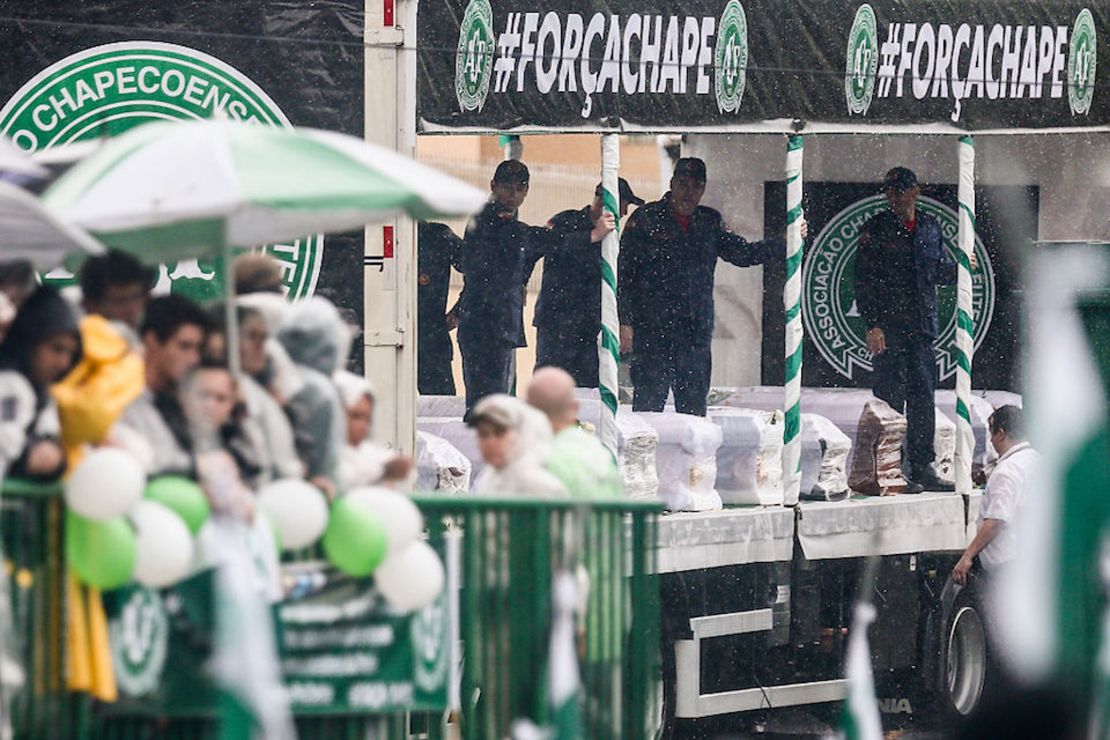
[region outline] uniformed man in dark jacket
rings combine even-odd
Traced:
[[[453,349],[449,333],[458,319],[447,312],[447,301],[452,267],[462,272],[462,241],[446,224],[421,222],[418,226],[418,276],[417,309],[418,348],[417,369],[419,393],[426,395],[454,395],[456,391],[451,367]]]
[[[631,215],[622,238],[618,272],[618,299],[622,353],[632,352],[633,409],[637,411],[663,411],[668,392],[672,387],[677,412],[705,416],[711,369],[711,341],[714,325],[714,279],[718,258],[742,267],[762,264],[773,250],[785,251],[781,238],[751,243],[728,230],[719,211],[699,205],[705,189],[706,167],[702,159],[684,158],[677,161],[668,193],[659,201],[646,204]]]
[[[491,201],[469,224],[463,246],[464,288],[458,309],[458,337],[461,353],[468,415],[476,402],[488,394],[508,392],[511,380],[511,363],[515,348],[525,346],[523,327],[523,307],[525,287],[538,254],[560,249],[559,243],[546,228],[529,226],[518,219],[517,214],[528,192],[530,175],[526,166],[517,160],[507,160],[499,164],[491,184]],[[594,227],[591,239],[599,242],[613,227],[612,220],[602,220]]]
[[[937,286],[954,284],[957,267],[946,250],[939,220],[915,208],[921,192],[915,173],[902,166],[888,171],[883,182],[890,209],[870,218],[861,231],[855,266],[855,294],[858,308],[868,328],[866,342],[874,363],[874,393],[900,413],[904,411],[908,420],[907,445],[909,491],[953,489],[938,479],[931,465],[934,459],[936,363],[934,343],[938,334]]]
[[[545,253],[541,288],[533,323],[537,330],[537,348],[536,367],[555,366],[566,370],[574,379],[578,387],[598,388],[599,361],[597,343],[601,320],[601,256],[598,242],[591,241],[591,231],[603,213],[602,195],[603,189],[599,183],[592,204],[581,209],[564,211],[552,217],[547,225],[563,248]],[[619,178],[620,214],[623,219],[631,205],[641,206],[645,201],[635,195],[627,181]]]

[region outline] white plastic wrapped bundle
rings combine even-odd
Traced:
[[[436,490],[451,493],[464,493],[469,490],[471,477],[471,461],[445,438],[419,430],[416,437],[417,490],[426,491]]]
[[[440,418],[462,418],[465,413],[465,398],[461,396],[427,395],[419,395],[417,399],[417,417]]]
[[[936,410],[935,421],[934,449],[935,457],[932,467],[934,472],[939,479],[953,485],[955,481],[955,473],[954,458],[956,442],[956,426],[954,421],[939,409]]]
[[[656,458],[660,496],[670,511],[703,511],[723,508],[721,498],[715,488],[716,474],[716,454],[722,442],[721,428],[704,418],[683,414],[643,413],[639,416],[653,427],[659,436]]]
[[[989,441],[988,419],[995,409],[1003,405],[1022,405],[1022,399],[1019,394],[1003,391],[974,391],[971,397],[970,412],[975,445],[972,462],[972,470],[973,478],[988,475],[993,469],[997,461],[997,454]],[[951,390],[939,390],[936,395],[938,409],[951,418],[955,417],[955,392]]]
[[[851,490],[867,494],[887,495],[904,491],[907,486],[901,468],[901,450],[907,427],[905,417],[895,411],[883,401],[873,398],[866,403],[859,419],[849,483]]]
[[[467,459],[470,463],[470,481],[472,485],[485,466],[478,447],[476,432],[466,425],[461,418],[446,418],[422,417],[417,419],[418,432],[423,432],[443,438]]]
[[[659,494],[659,478],[657,470],[657,451],[659,436],[652,425],[626,407],[620,407],[616,417],[618,436],[618,461],[621,468],[625,495],[637,499],[653,499]]]
[[[594,432],[599,429],[602,410],[602,405],[598,389],[594,388],[577,388],[575,392],[576,397],[579,401],[579,408],[578,419],[584,428]]]
[[[782,505],[784,497],[782,460],[783,452],[783,415],[781,411],[764,411],[735,408],[714,407],[708,410],[708,418],[721,428],[723,440],[716,457],[717,469],[716,485],[723,503],[733,505]]]
[[[836,501],[847,498],[849,490],[846,468],[847,459],[851,449],[851,439],[829,420],[816,414],[803,413],[801,417],[802,425],[802,453],[801,460],[802,470],[800,495],[803,500]]]

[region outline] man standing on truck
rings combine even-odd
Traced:
[[[530,180],[528,168],[518,160],[505,160],[498,165],[491,183],[491,200],[469,225],[463,243],[464,288],[458,306],[458,338],[462,359],[468,418],[478,400],[488,395],[509,392],[513,353],[517,347],[525,346],[523,311],[525,286],[539,254],[560,247],[546,228],[526,225],[518,219],[518,212],[528,193]],[[602,216],[590,231],[590,241],[599,242],[616,226],[611,216]]]
[[[536,369],[551,365],[569,372],[578,387],[597,388],[599,365],[597,341],[601,325],[601,300],[602,262],[599,245],[590,240],[590,233],[603,214],[602,187],[599,183],[591,204],[581,209],[560,212],[549,220],[547,226],[555,240],[564,242],[562,249],[548,251],[544,256],[542,283],[533,322],[537,330]],[[632,205],[643,206],[644,200],[636,196],[626,179],[619,178],[620,214],[623,220]]]
[[[1016,558],[1018,546],[1014,522],[1023,504],[1024,491],[1041,457],[1028,442],[1021,408],[1007,404],[997,409],[988,420],[991,443],[1000,457],[988,481],[981,500],[977,523],[977,534],[953,569],[952,580],[961,585],[967,583],[969,573],[978,565],[989,575]]]
[[[417,351],[418,392],[423,395],[455,395],[456,390],[452,372],[453,350],[450,333],[457,323],[457,315],[446,311],[452,267],[462,272],[462,241],[446,224],[421,221],[418,226]]]
[[[707,176],[704,160],[684,157],[676,163],[669,191],[661,200],[644,205],[630,217],[622,237],[618,273],[621,354],[633,353],[634,411],[663,412],[668,392],[673,388],[676,412],[705,416],[711,368],[711,341],[714,325],[713,287],[717,263],[720,258],[740,268],[762,264],[773,252],[785,253],[782,239],[749,242],[731,231],[718,211],[699,204],[705,191]],[[803,220],[802,235],[804,239],[808,229]]]
[[[939,221],[916,208],[922,190],[913,171],[901,166],[890,169],[883,180],[890,209],[872,217],[862,227],[855,266],[855,293],[860,313],[867,325],[866,344],[874,359],[874,394],[907,418],[907,459],[904,464],[911,490],[953,491],[953,485],[940,480],[933,469],[935,422],[936,359],[933,345],[938,335],[937,286],[956,283],[957,268],[946,249]]]

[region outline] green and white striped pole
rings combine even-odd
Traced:
[[[619,134],[604,134],[601,142],[602,164],[603,208],[612,214],[618,227],[605,237],[601,246],[601,275],[602,323],[598,341],[599,365],[599,392],[604,409],[601,415],[599,432],[601,440],[615,458],[617,454],[617,438],[616,415],[618,407],[618,370],[620,359],[619,322],[617,307],[617,273],[620,244],[620,216],[619,183],[620,151]]]
[[[971,370],[974,351],[973,337],[974,333],[971,262],[975,246],[974,143],[970,136],[961,136],[958,145],[959,169],[958,202],[959,213],[957,262],[958,266],[956,352],[957,363],[956,380],[957,437],[954,462],[956,492],[963,494],[971,492],[971,465],[974,447],[974,440],[970,416],[971,390]]]
[[[800,463],[801,453],[801,419],[800,398],[804,332],[801,314],[801,286],[803,250],[803,240],[801,235],[803,179],[802,175],[804,140],[800,135],[789,136],[785,169],[787,190],[786,201],[787,230],[786,247],[786,279],[784,291],[785,323],[785,413],[783,461],[784,503],[788,506],[795,505],[799,499],[801,479]]]

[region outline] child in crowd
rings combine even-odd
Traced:
[[[373,388],[365,378],[344,370],[335,373],[334,379],[347,414],[346,441],[340,463],[340,475],[341,483],[345,489],[361,486],[380,484],[401,487],[408,481],[413,467],[411,458],[397,453],[371,441],[375,396]]]

